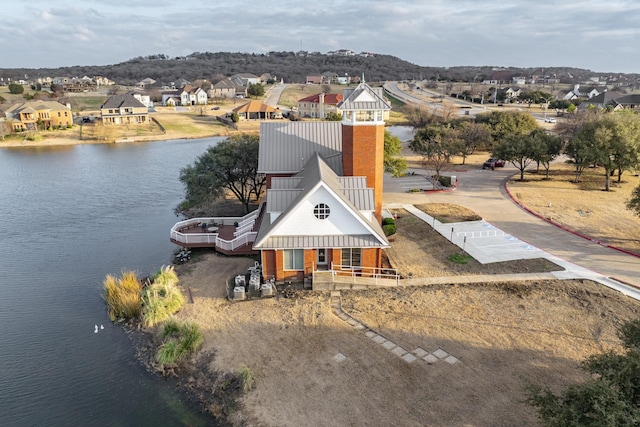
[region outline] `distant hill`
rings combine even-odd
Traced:
[[[202,79],[216,81],[223,77],[239,73],[250,73],[258,75],[269,73],[288,83],[304,83],[307,75],[329,72],[339,75],[360,76],[364,73],[366,81],[405,80],[426,80],[480,82],[494,71],[495,67],[485,66],[431,67],[419,66],[390,55],[356,56],[343,56],[322,54],[318,52],[302,55],[291,52],[271,52],[267,54],[257,54],[222,52],[214,53],[207,52],[203,53],[197,52],[184,57],[170,58],[163,54],[140,57],[118,64],[101,66],[75,66],[50,69],[0,69],[0,77],[13,80],[23,78],[26,74],[29,79],[47,76],[51,77],[62,76],[70,77],[95,76],[104,76],[122,85],[131,85],[148,77],[156,80],[158,85],[168,84],[182,79],[191,81]],[[530,75],[534,73],[563,77],[563,82],[570,83],[579,82],[594,76],[623,76],[619,73],[596,73],[589,70],[564,67],[553,68],[500,68]],[[628,75],[631,80],[637,80],[639,75]]]

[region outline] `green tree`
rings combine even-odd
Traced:
[[[451,156],[458,154],[460,152],[461,142],[458,131],[448,125],[429,125],[418,131],[411,142],[409,146],[412,151],[422,156],[425,164],[433,169],[435,173],[434,179],[438,180],[443,169],[450,161]]]
[[[581,363],[581,367],[593,377],[583,384],[572,385],[557,396],[549,388],[531,384],[527,386],[528,402],[538,409],[538,415],[546,426],[554,427],[567,426],[608,426],[612,427],[640,425],[640,320],[637,319],[623,324],[617,333],[626,351],[622,354],[612,352],[591,356]]]
[[[247,214],[251,202],[259,198],[266,180],[264,176],[258,175],[257,171],[259,139],[258,135],[238,134],[230,137],[214,146],[209,147],[205,153],[197,158],[193,165],[189,165],[181,170],[179,179],[185,185],[186,193],[185,199],[186,205],[193,208],[206,206],[214,200],[224,195],[225,191],[230,191],[242,204]]]
[[[615,113],[606,115],[598,114],[592,115],[577,132],[574,140],[584,147],[587,158],[583,161],[601,166],[604,170],[605,178],[605,191],[610,191],[610,177],[618,170],[618,181],[620,181],[623,171],[636,166],[640,163],[640,137],[638,133],[640,129],[640,123],[635,115]]]
[[[640,185],[633,190],[630,200],[627,202],[627,206],[630,210],[634,211],[636,215],[640,216]]]
[[[538,163],[537,173],[539,170],[539,166],[542,165],[546,170],[545,178],[549,180],[550,163],[562,152],[563,142],[561,138],[549,133],[542,129],[536,129],[529,135],[532,139],[532,159]]]
[[[407,170],[407,162],[401,155],[402,146],[400,140],[385,130],[384,139],[384,171],[391,174],[395,177],[401,176]]]
[[[478,114],[475,119],[475,122],[487,125],[490,130],[492,138],[494,143],[498,143],[507,137],[511,137],[519,135],[526,135],[538,127],[534,118],[529,114],[523,112],[491,111],[493,112]]]
[[[326,115],[325,120],[330,121],[341,121],[342,119],[342,115],[333,111],[326,113]]]
[[[517,168],[520,172],[520,180],[524,180],[524,171],[535,158],[535,145],[536,145],[534,131],[526,135],[513,135],[502,140],[493,148],[492,153],[493,157],[505,160],[509,162]]]
[[[252,84],[250,83],[247,88],[247,92],[250,96],[257,97],[261,97],[263,96],[265,92],[264,87],[260,84]]]
[[[462,120],[458,122],[454,121],[450,124],[458,131],[460,139],[459,155],[461,155],[463,159],[462,164],[466,164],[466,157],[474,153],[477,148],[484,148],[490,146],[491,140],[491,134],[488,128],[485,124],[477,123],[467,120]]]
[[[24,88],[22,85],[14,83],[12,83],[8,85],[9,92],[12,94],[21,94],[24,92]]]
[[[550,102],[553,96],[549,93],[538,90],[532,90],[530,91],[526,91],[521,93],[519,97],[520,99],[525,101],[529,103],[529,107],[533,103],[540,104]]]

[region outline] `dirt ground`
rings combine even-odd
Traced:
[[[195,303],[186,305],[178,316],[196,321],[206,334],[203,352],[216,354],[203,368],[215,372],[234,372],[246,365],[255,375],[255,387],[242,398],[229,420],[236,425],[265,426],[333,425],[482,426],[539,426],[535,411],[524,400],[523,386],[528,381],[548,385],[557,390],[586,378],[576,365],[592,353],[620,349],[615,333],[617,325],[638,315],[639,303],[595,283],[584,281],[549,281],[464,285],[444,285],[341,292],[342,308],[352,316],[409,351],[420,348],[430,353],[440,348],[461,361],[452,365],[441,360],[431,365],[420,359],[410,365],[337,317],[332,311],[329,292],[296,291],[293,298],[275,298],[232,303],[226,299],[225,280],[249,267],[255,260],[206,253],[177,268],[183,288],[191,290]],[[416,278],[419,274],[443,275],[480,273],[478,264],[459,265],[446,260],[452,249],[443,237],[432,247],[422,244],[437,237],[425,236],[407,212],[401,212],[388,258],[395,263],[394,250]],[[556,267],[533,259],[532,264],[505,263],[486,267],[489,272],[546,271]],[[347,357],[340,363],[333,358],[339,353]],[[451,205],[434,209],[451,212]]]

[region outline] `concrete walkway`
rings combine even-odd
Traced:
[[[385,205],[386,209],[402,208],[423,220],[443,236],[462,249],[468,254],[482,264],[523,259],[544,258],[564,268],[562,271],[542,273],[459,276],[403,279],[402,285],[411,286],[425,284],[450,283],[468,283],[531,280],[566,279],[588,279],[605,285],[635,299],[640,301],[640,289],[630,286],[611,278],[569,262],[522,241],[518,238],[499,229],[485,220],[453,223],[442,223],[410,204],[392,204]]]

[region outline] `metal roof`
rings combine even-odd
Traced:
[[[382,243],[372,235],[337,235],[315,236],[303,235],[305,236],[276,236],[270,237],[261,245],[260,249],[297,249],[320,248],[379,248],[389,246]]]
[[[260,128],[260,141],[258,167],[258,172],[270,174],[285,173],[297,173],[311,157],[314,153],[318,153],[337,175],[341,175],[343,171],[342,166],[342,128],[340,122],[289,122],[285,123],[269,122],[263,122]]]
[[[278,180],[297,180],[296,189],[282,185],[281,189],[270,189],[267,194],[267,215],[263,215],[253,247],[257,249],[292,247],[314,247],[305,245],[317,242],[321,245],[316,247],[388,247],[389,245],[382,229],[375,219],[371,222],[363,212],[375,210],[373,189],[364,187],[358,188],[343,188],[343,182],[351,185],[366,184],[366,180],[358,177],[338,177],[334,171],[325,163],[318,153],[314,153],[299,173],[290,178],[278,178]],[[288,240],[292,236],[281,236],[273,234],[277,224],[284,222],[292,210],[321,186],[324,186],[342,202],[351,213],[371,233],[367,235],[355,235],[345,234],[341,236],[343,240],[326,240],[331,236],[315,235],[311,226],[308,235],[298,236],[293,240]],[[271,223],[271,212],[282,212],[275,220]],[[295,246],[278,246],[284,242],[289,242]],[[359,237],[366,236],[366,240],[353,240]],[[331,244],[336,242],[337,246]]]
[[[344,92],[344,100],[336,107],[344,111],[357,110],[391,110],[391,105],[384,99],[382,88],[372,88],[365,83],[361,83],[356,87],[352,89],[346,89]]]

